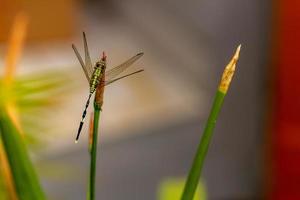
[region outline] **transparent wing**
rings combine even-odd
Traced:
[[[106,86],[114,82],[127,77],[133,75],[144,71],[144,69],[140,69],[140,70],[133,72],[117,78],[107,81],[105,81],[105,86]]]
[[[85,58],[85,65],[90,74],[94,73],[93,72],[93,68],[89,52],[87,41],[85,32],[83,32],[83,40],[84,44]]]
[[[82,58],[79,53],[75,45],[73,44],[72,43],[72,47],[74,51],[76,56],[77,56],[78,59],[80,64],[81,64],[83,70],[88,81],[90,81],[91,74],[85,65],[82,59]]]
[[[114,79],[115,78],[129,67],[137,60],[142,56],[145,54],[143,53],[138,53],[138,54],[134,56],[125,62],[116,67],[114,67],[114,68],[110,70],[105,73],[105,78],[108,82]]]

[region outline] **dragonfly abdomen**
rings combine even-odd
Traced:
[[[100,68],[96,68],[93,73],[90,81],[90,93],[93,93],[96,89],[100,81],[99,82],[101,74],[101,70]]]

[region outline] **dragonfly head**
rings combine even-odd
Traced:
[[[101,60],[96,63],[96,68],[101,68],[101,71],[104,72],[106,68],[106,56],[104,51],[102,57],[103,58],[99,59]]]
[[[97,62],[96,63],[95,68],[100,68],[102,72],[104,69],[105,71],[106,66],[106,62],[102,60],[101,60]]]

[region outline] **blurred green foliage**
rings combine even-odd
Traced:
[[[183,178],[170,178],[163,180],[161,184],[159,185],[158,196],[158,200],[178,200],[182,197],[181,196],[185,183],[185,179]],[[195,195],[193,199],[194,200],[207,200],[206,191],[203,181],[202,183],[201,181],[197,187]]]
[[[65,71],[59,72],[47,72],[30,75],[25,75],[10,82],[9,86],[2,80],[0,80],[0,107],[1,111],[0,122],[0,127],[1,139],[4,145],[7,157],[13,177],[16,189],[19,199],[36,199],[40,200],[45,198],[40,185],[28,153],[26,144],[28,141],[32,144],[38,145],[42,140],[43,135],[46,131],[41,131],[45,125],[46,120],[44,118],[46,111],[59,103],[65,95],[67,90],[71,89],[70,85],[71,76]],[[15,110],[20,127],[12,120],[7,111],[6,106],[9,104]],[[0,191],[1,199],[6,199],[5,183],[3,180],[3,174],[0,174]]]
[[[31,161],[24,141],[20,133],[12,121],[10,115],[3,109],[0,115],[0,129],[1,137],[6,154],[7,159],[10,167],[10,171],[11,171],[16,192],[19,200],[41,200],[45,199],[45,197],[40,184],[37,176]]]

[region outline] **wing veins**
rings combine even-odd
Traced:
[[[75,45],[73,44],[72,43],[72,47],[78,60],[81,65],[85,75],[88,81],[90,81],[90,77],[89,72],[82,59],[82,58],[79,53]]]
[[[105,86],[106,86],[121,79],[125,78],[130,76],[144,71],[144,69],[141,69],[136,71],[122,76],[111,80],[105,82]]]
[[[106,80],[110,81],[111,80],[115,78],[129,67],[136,61],[141,57],[142,57],[144,53],[138,53],[138,54],[129,59],[121,64],[111,69],[105,73],[105,76]]]
[[[83,41],[84,45],[85,57],[85,64],[87,68],[88,69],[90,74],[92,74],[93,70],[92,68],[92,64],[89,52],[88,45],[85,32],[83,32]]]

